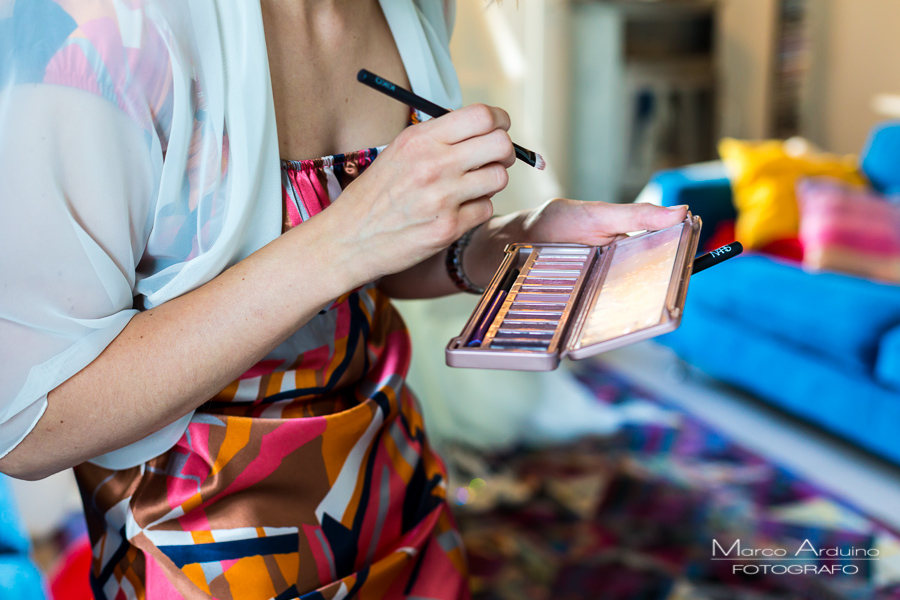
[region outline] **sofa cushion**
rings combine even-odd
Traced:
[[[882,336],[879,346],[875,372],[876,379],[883,384],[894,388],[900,391],[900,326],[896,326]]]
[[[33,562],[26,555],[0,555],[0,597],[5,599],[26,600],[46,600],[47,596],[44,581],[41,573]]]
[[[900,121],[885,123],[872,129],[863,154],[862,168],[874,188],[882,193],[890,195],[900,195]]]
[[[818,270],[833,270],[896,283],[900,281],[900,205],[889,202],[886,197],[876,192],[851,187],[828,180],[808,179],[800,182],[797,192],[801,210],[800,240],[804,248],[803,263],[805,267]]]
[[[713,311],[698,311],[690,299],[681,328],[657,339],[675,350],[677,354],[709,375],[750,392],[755,396],[803,419],[820,426],[900,465],[900,446],[897,442],[897,424],[900,420],[900,393],[879,384],[869,375],[838,367],[831,360],[784,343],[769,335],[749,329],[746,325]],[[704,273],[712,274],[717,267]]]
[[[799,226],[799,215],[795,192],[798,179],[810,176],[829,177],[861,186],[866,182],[858,170],[856,157],[846,157],[814,152],[806,145],[777,141],[749,142],[726,138],[720,142],[719,151],[725,163],[732,182],[735,206],[737,210],[736,237],[747,249],[758,249],[775,240],[797,238]]]
[[[792,265],[759,255],[749,254],[727,261],[692,278],[689,286],[687,311],[710,310],[723,314],[746,327],[780,340],[787,345],[805,349],[814,354],[829,357],[833,362],[872,374],[880,340],[885,333],[900,322],[900,287],[878,283],[850,276],[828,273],[812,274]]]

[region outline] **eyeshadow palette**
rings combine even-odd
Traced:
[[[701,224],[699,217],[689,216],[685,221],[668,229],[625,237],[603,247],[568,244],[513,244],[507,247],[506,256],[460,335],[452,339],[446,349],[447,365],[458,367],[540,371],[555,369],[563,356],[578,360],[675,330],[680,322]]]

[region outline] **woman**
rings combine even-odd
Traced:
[[[513,156],[507,114],[496,108],[474,105],[414,126],[420,115],[355,83],[355,71],[364,66],[439,103],[458,109],[461,100],[447,49],[454,9],[440,0],[269,0],[259,2],[141,0],[17,0],[0,10],[0,177],[6,218],[0,225],[0,340],[0,471],[32,480],[75,465],[94,549],[92,581],[97,598],[466,598],[465,559],[445,501],[444,469],[428,445],[416,403],[403,381],[409,362],[409,337],[387,297],[434,297],[487,283],[508,241],[604,243],[620,232],[667,227],[685,218],[684,210],[553,201],[535,210],[492,219],[491,196],[504,188]],[[462,261],[447,268],[448,252]]]

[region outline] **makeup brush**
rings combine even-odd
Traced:
[[[743,245],[739,242],[735,241],[696,258],[693,263],[692,274],[696,274],[718,264],[741,254],[743,250]]]
[[[372,73],[364,68],[358,72],[357,80],[362,83],[423,113],[435,118],[445,115],[450,111],[431,102],[398,85]],[[517,158],[527,164],[540,170],[545,169],[546,163],[542,156],[517,144],[513,144]]]

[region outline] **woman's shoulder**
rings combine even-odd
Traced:
[[[80,89],[99,96],[117,105],[146,130],[159,125],[156,121],[170,100],[172,66],[163,33],[156,19],[150,17],[154,0],[13,0],[10,8],[0,10],[0,85],[38,83],[58,85]]]

